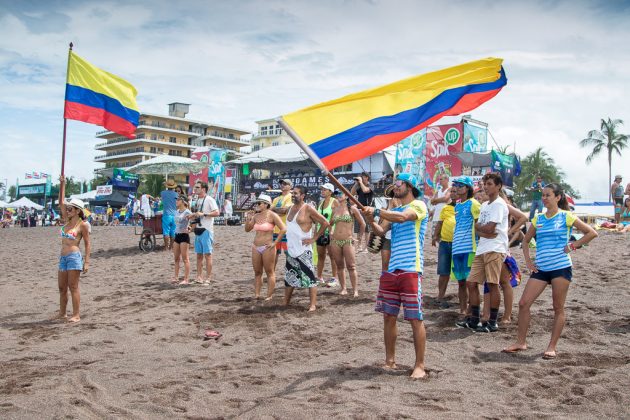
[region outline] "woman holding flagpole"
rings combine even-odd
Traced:
[[[66,206],[64,202],[65,186],[65,178],[61,176],[60,181],[59,206],[63,225],[60,230],[61,242],[61,253],[58,268],[58,284],[60,296],[60,307],[59,312],[55,318],[60,319],[67,319],[68,290],[70,291],[72,303],[72,315],[68,322],[80,322],[80,302],[79,281],[81,270],[84,274],[88,272],[91,248],[89,229],[85,221],[84,211],[85,205],[81,200],[74,198],[70,200]],[[83,260],[79,246],[82,239],[85,250],[85,259]]]

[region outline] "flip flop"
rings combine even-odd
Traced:
[[[557,353],[555,352],[553,353],[544,353],[542,357],[542,359],[547,360],[552,360],[557,358]]]
[[[206,340],[213,339],[217,340],[218,339],[223,335],[217,331],[208,329],[204,331],[204,339]]]

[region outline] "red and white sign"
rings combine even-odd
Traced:
[[[99,196],[107,196],[112,194],[113,192],[113,186],[111,185],[102,185],[96,187],[96,195]]]
[[[427,128],[425,170],[426,174],[425,185],[425,196],[431,197],[434,192],[434,188],[438,183],[440,174],[446,174],[450,177],[462,175],[462,164],[460,159],[455,155],[463,151],[463,123],[449,125],[431,126]]]

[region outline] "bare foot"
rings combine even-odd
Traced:
[[[357,297],[359,297],[359,295],[358,291],[354,291],[353,297],[354,295],[355,299]]]
[[[346,295],[348,294],[347,289],[342,289],[339,294],[342,295]]]
[[[557,357],[557,353],[555,350],[551,350],[547,349],[543,354],[542,358],[546,360],[556,359],[555,358]]]
[[[198,276],[195,280],[195,283],[199,284],[203,284],[204,282],[202,278]]]
[[[177,284],[181,285],[188,285],[189,283],[188,279],[185,279]]]
[[[393,361],[389,361],[391,362],[386,362],[382,365],[380,366],[384,369],[397,369],[397,366],[395,362]]]
[[[500,322],[499,321],[499,325],[510,325],[512,322],[511,318],[502,318]]]
[[[72,316],[72,317],[68,319],[68,322],[72,323],[76,323],[80,321],[80,316],[78,315],[74,316]]]
[[[269,296],[265,298],[264,301],[271,301],[273,297],[274,296]]]
[[[170,284],[177,284],[179,282],[178,278],[174,277],[173,277],[170,282],[172,283]]]
[[[311,305],[310,307],[309,305],[308,312],[312,312],[316,310],[316,306],[315,305]]]
[[[415,379],[422,379],[426,377],[426,373],[424,367],[425,366],[417,366],[419,367],[415,367],[410,375],[410,378]]]
[[[260,300],[261,298],[261,296],[260,295],[256,295],[254,296],[255,300]]]
[[[57,312],[56,313],[52,315],[49,319],[52,320],[65,319],[63,320],[67,319],[67,316],[68,315]]]
[[[507,353],[515,353],[526,350],[527,349],[527,345],[525,344],[514,344],[514,345],[507,347],[502,350],[502,352]]]

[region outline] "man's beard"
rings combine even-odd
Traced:
[[[400,189],[394,190],[394,197],[397,198],[404,198],[409,192],[408,188],[405,188],[403,192],[402,193]]]

